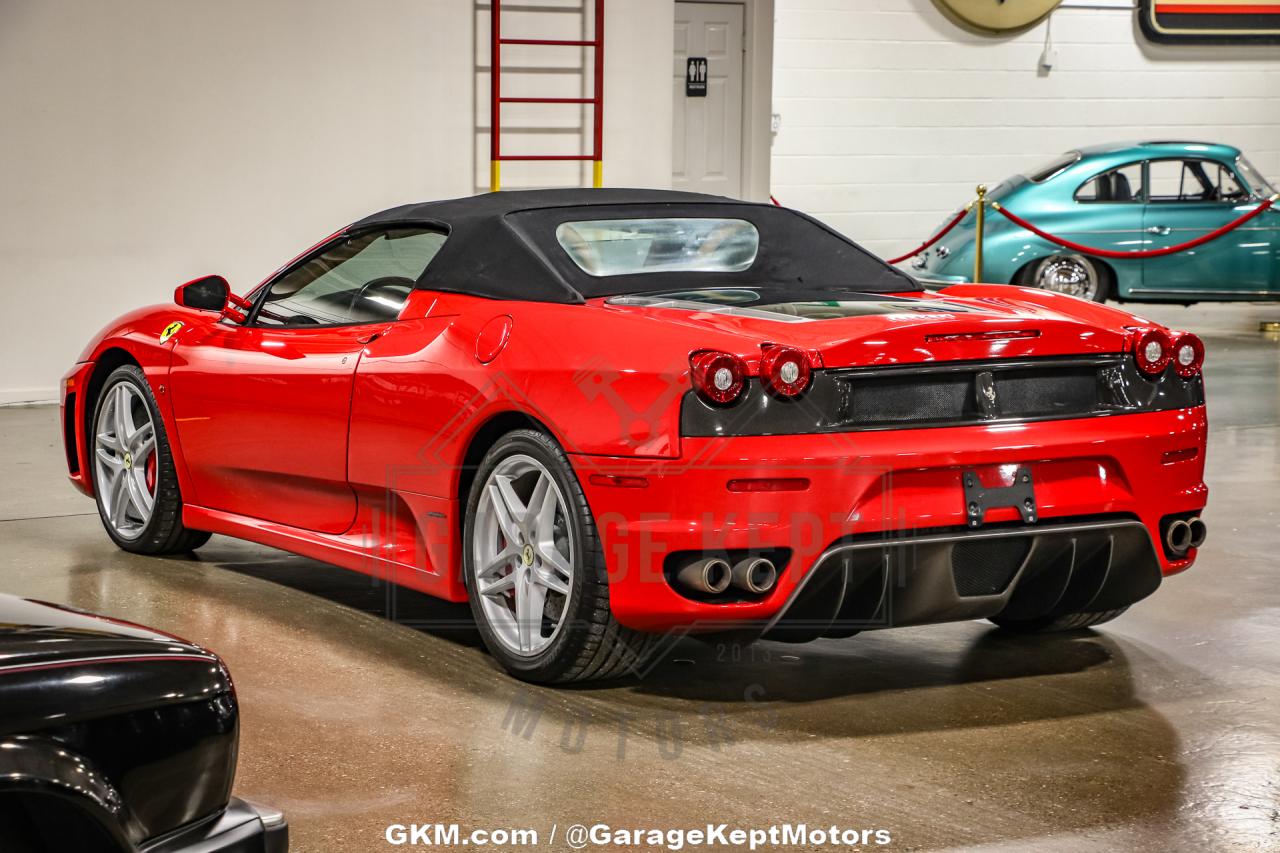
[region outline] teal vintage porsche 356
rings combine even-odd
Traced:
[[[1047,233],[1073,243],[1110,252],[1145,251],[1184,243],[1212,232],[1252,211],[1277,192],[1237,148],[1220,144],[1154,141],[1093,146],[1068,152],[1040,168],[1002,181],[986,197]],[[1154,257],[1116,258],[1065,248],[1032,233],[988,208],[983,241],[983,281],[1039,287],[1099,301],[1109,298],[1133,301],[1193,302],[1215,300],[1263,300],[1280,298],[1280,210],[1268,209],[1225,234],[1188,250]],[[915,276],[927,284],[944,285],[973,280],[977,214],[971,212],[947,235],[911,261]]]

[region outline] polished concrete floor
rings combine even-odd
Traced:
[[[896,849],[1067,850],[1280,850],[1280,340],[1257,333],[1259,318],[1280,318],[1280,307],[1199,307],[1147,310],[1154,319],[1205,333],[1211,410],[1209,538],[1197,566],[1097,633],[1027,639],[1003,636],[982,622],[903,630],[798,646],[767,644],[741,649],[685,641],[643,678],[607,686],[554,691],[524,687],[500,673],[479,647],[466,611],[305,559],[217,537],[194,560],[138,558],[113,548],[91,506],[65,483],[54,408],[0,409],[0,589],[139,621],[194,639],[223,654],[233,671],[244,708],[238,794],[285,809],[297,851],[380,850],[387,823],[461,822],[464,826],[540,828],[601,821],[617,826],[696,827],[710,821],[748,827],[784,822],[889,829]]]

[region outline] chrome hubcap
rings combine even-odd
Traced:
[[[569,517],[565,501],[550,472],[534,458],[521,454],[503,459],[486,480],[477,511],[472,547],[474,588],[483,616],[497,638],[511,653],[527,657],[540,653],[556,638],[565,621],[573,573],[574,555]]]
[[[1037,277],[1037,285],[1044,289],[1086,299],[1094,299],[1097,293],[1098,281],[1093,265],[1084,258],[1076,255],[1052,257],[1041,263]]]
[[[108,389],[95,424],[94,455],[97,500],[103,517],[116,533],[125,539],[134,539],[141,535],[151,518],[154,509],[156,484],[155,429],[149,410],[139,391],[128,382],[121,382]]]

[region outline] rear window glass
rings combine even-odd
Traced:
[[[582,271],[593,276],[609,276],[664,272],[741,272],[751,268],[759,249],[760,234],[754,224],[741,219],[715,218],[644,218],[576,221],[560,223],[555,233],[559,245]]]
[[[1078,151],[1071,151],[1056,158],[1027,173],[1028,180],[1039,184],[1055,176],[1077,162],[1081,156]]]

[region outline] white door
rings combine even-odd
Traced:
[[[673,188],[736,197],[741,195],[744,28],[744,8],[741,4],[721,3],[675,2],[675,23],[673,90],[674,103]],[[705,97],[689,93],[689,71],[699,66],[699,59],[706,59]]]

